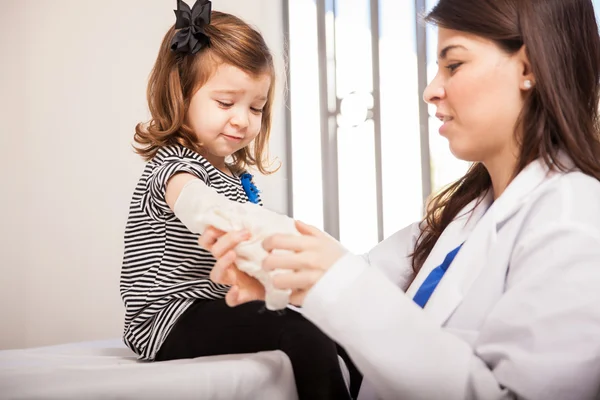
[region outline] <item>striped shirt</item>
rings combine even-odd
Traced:
[[[238,177],[232,177],[215,168],[199,154],[182,146],[171,146],[160,149],[157,154],[146,166],[132,196],[124,238],[124,254],[120,284],[120,291],[125,307],[124,343],[144,360],[153,360],[178,317],[197,299],[223,299],[229,287],[213,283],[208,277],[215,261],[211,254],[197,245],[198,234],[191,233],[174,214],[165,201],[166,182],[176,173],[184,172],[192,174],[231,200],[246,203],[248,198]]]

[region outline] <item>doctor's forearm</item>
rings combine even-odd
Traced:
[[[386,399],[408,398],[413,399],[429,399],[438,398],[462,400],[469,398],[480,399],[496,399],[511,398],[509,394],[500,388],[492,373],[473,353],[473,349],[464,341],[438,327],[409,299],[377,269],[359,265],[364,259],[356,257],[346,262],[344,270],[362,270],[355,280],[335,296],[328,296],[325,291],[309,294],[304,305],[304,315],[345,348],[361,372],[377,389],[379,395]]]

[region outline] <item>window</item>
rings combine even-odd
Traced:
[[[297,0],[287,3],[290,84],[289,89],[289,117],[291,122],[292,212],[294,217],[326,230],[354,252],[365,252],[387,236],[421,217],[423,200],[422,194],[419,101],[414,0]]]

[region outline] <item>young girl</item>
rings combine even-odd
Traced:
[[[260,202],[260,198],[244,167],[253,166],[263,173],[268,173],[263,156],[270,132],[275,76],[272,55],[260,34],[235,16],[211,10],[210,1],[198,0],[192,9],[179,0],[176,23],[164,37],[149,83],[147,97],[152,118],[148,125],[137,124],[135,137],[136,151],[148,162],[133,195],[125,235],[125,251],[121,277],[120,291],[126,308],[124,341],[141,359],[158,361],[223,354],[244,353],[279,349],[287,353],[293,367],[299,397],[306,399],[341,399],[349,397],[339,363],[335,344],[310,322],[292,310],[276,313],[265,310],[263,302],[253,302],[234,309],[227,306],[224,299],[228,286],[214,284],[208,277],[215,261],[211,254],[197,245],[198,235],[190,231],[174,212],[178,196],[191,181],[237,202]]]

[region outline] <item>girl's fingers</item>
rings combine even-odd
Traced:
[[[264,293],[257,291],[251,289],[253,288],[245,288],[241,286],[233,285],[230,289],[226,296],[226,304],[231,307],[234,307],[251,301],[260,300],[264,300]]]
[[[217,229],[211,226],[209,226],[198,239],[198,244],[203,248],[211,252],[211,248],[224,233],[224,232]]]
[[[232,268],[236,258],[235,252],[230,250],[226,253],[219,259],[217,261],[211,270],[210,274],[210,278],[213,282],[221,284],[232,284],[236,282],[231,282],[232,275],[228,273],[228,269]]]
[[[252,301],[260,300],[264,300],[264,290],[256,288],[252,286],[248,286],[243,289],[240,289],[238,293],[238,304],[246,303]]]
[[[239,290],[238,286],[234,285],[230,289],[226,295],[225,299],[228,306],[233,307],[238,305],[242,303],[239,302]]]
[[[303,290],[294,290],[290,296],[290,303],[296,306],[302,306],[304,302],[305,298],[307,294],[307,291]]]

